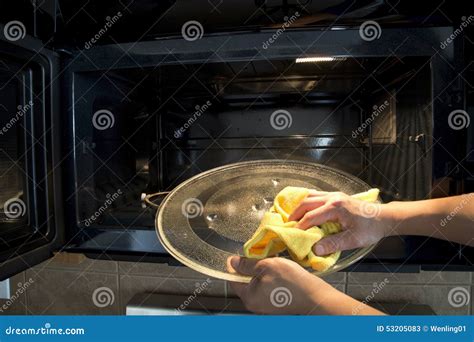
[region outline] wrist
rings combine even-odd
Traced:
[[[403,219],[402,215],[403,211],[401,207],[403,204],[400,202],[390,202],[382,205],[381,204],[381,208],[378,222],[379,220],[380,229],[383,231],[384,237],[394,236],[398,235],[402,235],[400,231],[400,223]]]
[[[383,313],[363,303],[358,301],[344,293],[332,287],[331,290],[326,292],[325,293],[323,298],[313,298],[312,301],[314,309],[312,310],[311,314],[328,315],[379,315]]]
[[[349,313],[344,312],[351,309],[345,305],[344,300],[345,294],[332,286],[328,284],[328,287],[324,289],[319,289],[316,293],[316,290],[311,296],[310,301],[311,305],[310,314],[321,315],[344,315]]]

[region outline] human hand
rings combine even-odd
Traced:
[[[314,252],[318,255],[326,255],[334,252],[369,246],[376,243],[384,237],[389,235],[392,225],[390,210],[385,205],[377,203],[371,203],[356,199],[346,194],[339,192],[323,192],[312,190],[308,196],[294,211],[289,218],[290,221],[299,221],[297,227],[303,229],[307,229],[313,226],[317,226],[329,221],[338,222],[341,226],[342,232],[327,237],[320,240],[313,248]]]
[[[332,314],[331,309],[334,309],[334,299],[345,295],[321,279],[310,273],[293,261],[282,258],[269,258],[261,260],[236,257],[230,257],[228,263],[229,271],[235,271],[241,274],[254,276],[249,284],[237,283],[230,283],[231,287],[242,300],[248,310],[262,314]]]

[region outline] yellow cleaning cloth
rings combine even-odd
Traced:
[[[244,255],[249,258],[261,259],[272,256],[287,250],[294,261],[305,267],[311,267],[317,271],[325,271],[335,264],[340,256],[340,252],[336,252],[327,256],[316,256],[312,251],[312,246],[325,236],[342,231],[339,223],[333,222],[327,222],[318,227],[314,227],[304,230],[295,227],[296,221],[288,221],[289,216],[296,208],[309,194],[309,189],[298,187],[286,187],[278,193],[274,200],[274,204],[270,210],[264,214],[259,226],[253,236],[244,244]],[[352,197],[370,202],[374,202],[378,199],[379,189],[372,189],[368,191],[354,195]]]

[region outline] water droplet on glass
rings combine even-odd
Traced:
[[[277,186],[279,184],[279,180],[277,179],[272,179],[272,182],[274,186]]]

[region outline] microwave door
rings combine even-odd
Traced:
[[[40,42],[23,32],[24,36],[7,36],[4,26],[0,25],[0,281],[49,258],[53,251],[61,247],[64,241],[60,185],[60,173],[59,108],[59,57],[53,52],[44,48]]]

